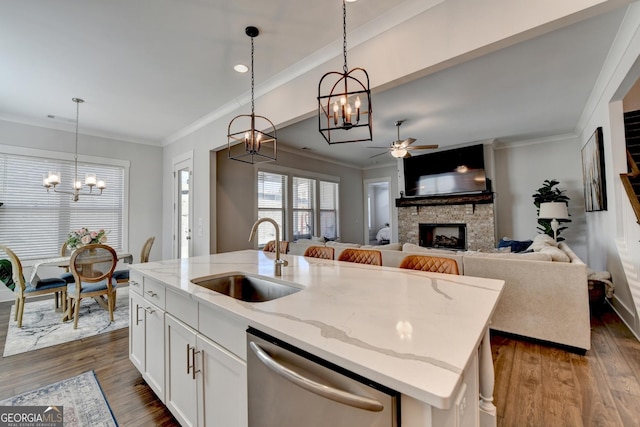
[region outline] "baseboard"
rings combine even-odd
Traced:
[[[635,337],[640,342],[640,333],[635,328],[636,318],[633,312],[622,302],[614,296],[612,299],[605,299],[606,302],[618,316],[623,322]]]

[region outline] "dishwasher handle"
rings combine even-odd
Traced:
[[[298,386],[315,394],[340,403],[357,408],[373,412],[379,412],[383,410],[384,406],[376,400],[360,396],[328,386],[321,384],[303,376],[296,372],[288,368],[281,365],[272,358],[255,342],[251,341],[249,345],[252,350],[263,364],[279,375]]]

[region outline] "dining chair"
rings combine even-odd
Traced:
[[[148,262],[152,246],[155,240],[155,236],[154,236],[147,239],[143,245],[140,256],[140,263],[144,263]],[[114,271],[113,276],[117,281],[119,283],[127,283],[129,280],[129,269],[123,269]]]
[[[60,293],[62,300],[62,310],[66,310],[67,283],[63,279],[57,278],[49,278],[41,279],[35,284],[27,282],[24,277],[22,263],[15,253],[9,247],[0,244],[0,250],[4,251],[11,263],[13,281],[15,285],[14,292],[16,300],[16,304],[14,320],[18,322],[18,328],[22,328],[25,299],[28,297]]]
[[[418,255],[408,255],[401,261],[400,268],[434,272],[459,275],[458,265],[456,260],[450,258]]]
[[[66,320],[74,319],[74,329],[77,329],[80,303],[83,298],[93,297],[102,306],[108,310],[110,319],[112,322],[116,295],[117,281],[112,277],[118,260],[115,250],[110,246],[102,244],[91,244],[76,249],[71,256],[70,269],[74,276],[75,282],[67,285],[67,309]],[[104,300],[105,295],[107,300]]]
[[[376,250],[362,249],[348,248],[343,250],[340,254],[338,258],[339,261],[343,261],[364,264],[375,265],[382,266],[382,255],[380,251]]]
[[[305,251],[303,256],[323,259],[327,259],[334,260],[334,252],[335,252],[333,247],[321,246],[309,246]]]
[[[275,252],[275,240],[271,240],[266,243],[263,249],[264,252]],[[287,241],[280,241],[280,251],[283,255],[284,254],[288,253],[288,246],[289,242]]]

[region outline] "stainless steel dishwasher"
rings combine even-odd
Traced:
[[[375,383],[253,328],[247,330],[248,414],[250,427],[360,427],[396,427],[400,425],[399,401],[400,397],[399,393]]]

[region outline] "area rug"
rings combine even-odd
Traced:
[[[12,307],[3,356],[4,357],[80,339],[126,327],[129,323],[128,287],[117,288],[116,309],[114,313],[114,322],[110,322],[108,312],[104,309],[92,298],[85,298],[81,300],[79,321],[77,330],[73,328],[73,321],[61,322],[62,313],[53,310],[53,299],[26,303],[23,316],[23,328],[18,328],[14,319],[15,303]]]
[[[59,408],[62,407],[62,415],[65,427],[99,427],[118,426],[108,403],[93,371],[89,371],[74,377],[30,391],[15,396],[4,400],[0,400],[0,406],[44,406],[46,410],[60,412]]]

